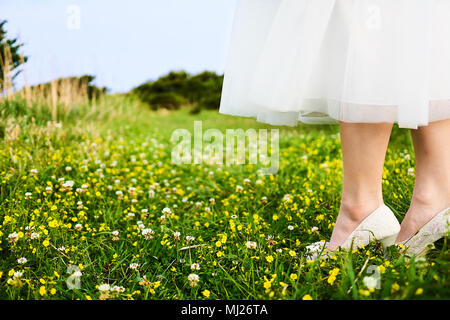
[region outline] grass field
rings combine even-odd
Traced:
[[[183,128],[193,131],[193,120],[202,120],[204,129],[270,128],[249,119],[228,117],[209,111],[193,116],[186,111],[168,112],[153,112],[133,101],[119,96],[108,96],[102,104],[94,108],[90,105],[52,113],[44,108],[28,107],[19,100],[1,102],[0,183],[0,299],[444,299],[450,297],[450,252],[445,239],[424,260],[406,260],[394,246],[386,254],[377,243],[353,252],[343,252],[328,260],[308,261],[305,247],[312,242],[329,239],[339,207],[342,172],[338,126],[300,126],[296,128],[280,128],[280,169],[275,176],[259,176],[254,165],[227,166],[207,165],[174,165],[171,161],[171,135],[174,129]],[[395,128],[388,151],[383,179],[385,202],[401,220],[408,207],[414,180],[414,157],[408,131]],[[67,285],[68,280],[75,288]]]

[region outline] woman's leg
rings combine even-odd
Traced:
[[[411,131],[414,144],[416,163],[416,179],[411,204],[409,209],[401,225],[401,230],[397,238],[397,242],[403,241],[409,238],[413,235],[425,224],[429,221],[437,214],[450,206],[450,119],[445,121],[434,122],[427,126]]]
[[[333,250],[342,245],[351,233],[367,216],[384,203],[382,193],[382,174],[386,152],[393,125],[388,123],[374,124],[346,123],[341,122],[340,126],[343,161],[344,181],[342,195],[342,201],[339,214],[327,249]]]

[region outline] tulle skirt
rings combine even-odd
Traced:
[[[427,125],[431,122],[450,118],[450,0],[238,0],[223,88],[220,112],[225,114],[255,117],[259,121],[275,125],[296,125],[299,121],[315,124],[344,122],[363,123],[396,122],[400,127],[413,128]]]

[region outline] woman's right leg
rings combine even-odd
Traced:
[[[365,218],[383,204],[382,185],[382,174],[386,152],[393,124],[385,123],[378,124],[354,123],[345,123],[341,122],[340,127],[343,161],[344,181],[342,195],[342,201],[339,214],[328,247],[329,250],[334,250],[343,243]]]

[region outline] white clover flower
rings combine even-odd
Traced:
[[[75,230],[80,231],[81,231],[83,227],[82,224],[79,223],[74,226]]]
[[[25,264],[27,261],[28,260],[24,257],[19,258],[17,261],[19,264]]]
[[[199,276],[196,274],[189,274],[188,277],[188,281],[189,281],[191,286],[196,286],[200,280]]]
[[[41,234],[33,232],[30,236],[30,237],[32,240],[39,239],[40,235]]]
[[[98,286],[98,290],[102,292],[106,292],[110,291],[110,287],[111,288],[109,284],[102,284]]]
[[[17,278],[15,279],[20,278],[23,276],[23,273],[19,271],[16,271],[15,273],[14,271],[13,278]]]
[[[119,231],[116,230],[111,232],[113,234],[111,235],[118,236],[119,235]]]
[[[200,270],[200,265],[197,263],[193,263],[191,266],[191,270]]]
[[[8,235],[8,239],[12,242],[14,242],[18,241],[19,237],[19,235],[15,232],[12,233]]]
[[[177,231],[178,232],[174,232],[173,235],[175,240],[180,240],[181,233]]]
[[[60,246],[58,249],[58,250],[63,252],[64,251],[67,249],[63,246]]]
[[[369,276],[367,276],[363,278],[363,282],[365,286],[369,289],[376,289],[378,284],[378,279],[374,278],[376,277]]]
[[[145,228],[147,229],[142,230],[142,234],[145,238],[145,239],[149,240],[153,238],[154,231],[150,228]]]
[[[25,199],[31,199],[32,195],[32,193],[30,192],[26,192],[25,195]]]
[[[238,193],[242,192],[244,188],[242,186],[238,185],[236,187],[236,192]]]
[[[145,226],[142,221],[138,221],[137,223],[138,229],[142,230],[145,229]]]
[[[308,260],[314,260],[318,257],[321,252],[325,252],[324,251],[326,245],[326,242],[321,242],[316,242],[310,245],[306,246],[307,253],[309,253],[306,256]]]
[[[287,228],[291,231],[294,230],[294,226],[290,225],[289,224]]]
[[[31,169],[30,172],[33,176],[34,175],[38,174],[38,170],[36,169]]]
[[[253,241],[247,241],[246,243],[246,247],[249,249],[256,249],[257,247],[257,243]]]
[[[131,263],[129,266],[129,268],[133,270],[137,270],[139,268],[140,264],[136,263]]]
[[[162,212],[164,215],[167,214],[169,214],[169,216],[172,212],[170,208],[167,207],[163,209]]]
[[[73,187],[74,183],[75,182],[70,180],[65,182],[62,185],[63,188],[67,189],[71,189]]]
[[[47,193],[52,193],[53,192],[53,188],[49,186],[48,187],[47,186],[45,190],[46,192]]]
[[[111,291],[115,293],[121,293],[125,292],[125,288],[121,286],[115,286],[111,288]]]
[[[68,172],[72,171],[72,167],[68,166],[67,167],[66,165],[65,170]]]
[[[189,235],[187,236],[186,237],[186,242],[191,242],[195,240],[195,237]]]
[[[285,196],[284,194],[283,201],[285,202],[289,201],[289,199],[290,201],[292,196],[290,194],[286,194]]]
[[[310,231],[313,233],[318,231],[320,229],[317,227],[312,227]]]

